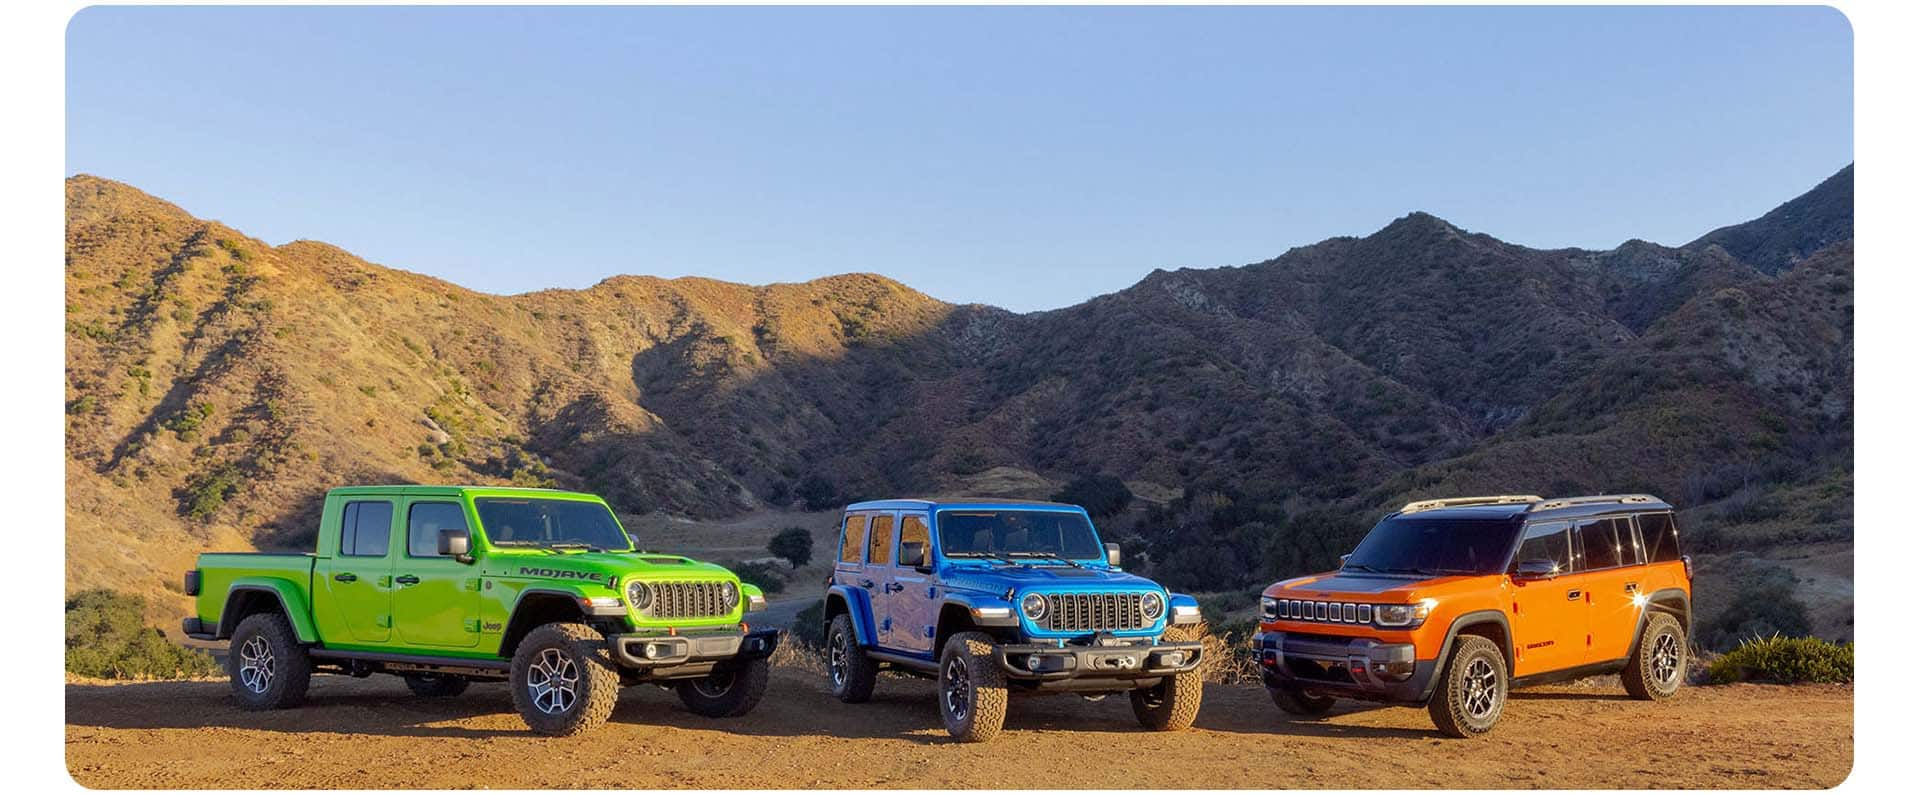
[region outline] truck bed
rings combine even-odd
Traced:
[[[200,580],[195,612],[202,624],[210,628],[218,626],[230,591],[236,586],[285,587],[301,595],[299,608],[304,608],[309,602],[305,596],[311,593],[313,572],[316,559],[313,553],[282,553],[237,552],[233,553],[203,553],[197,558],[196,568]]]

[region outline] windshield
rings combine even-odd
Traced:
[[[1342,569],[1380,572],[1432,574],[1450,573],[1489,574],[1503,571],[1519,527],[1518,522],[1506,520],[1443,518],[1395,517],[1383,520],[1373,528],[1354,550]]]
[[[495,546],[575,547],[608,550],[631,550],[631,542],[619,526],[609,508],[598,502],[550,499],[475,498],[475,506],[487,539]]]
[[[1068,559],[1100,559],[1103,555],[1090,520],[1080,512],[1021,510],[983,510],[979,511],[940,511],[938,515],[939,539],[942,552],[949,557],[990,556],[1043,558],[1053,556]]]

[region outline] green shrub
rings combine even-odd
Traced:
[[[187,515],[197,521],[204,521],[210,518],[222,508],[227,500],[240,489],[242,474],[236,465],[228,463],[210,471],[192,481],[181,495],[185,504]]]
[[[806,529],[795,526],[783,530],[770,539],[766,547],[769,553],[786,560],[796,569],[805,565],[810,561],[814,543],[812,535]]]
[[[1070,482],[1059,492],[1051,497],[1055,501],[1082,506],[1095,518],[1113,516],[1125,510],[1134,499],[1134,495],[1121,479],[1112,475],[1101,474],[1081,477]]]
[[[824,612],[824,599],[815,601],[796,615],[790,630],[791,638],[811,646],[817,647],[824,644],[825,631]]]
[[[181,678],[214,675],[220,671],[218,663],[208,653],[172,644],[159,630],[143,625],[145,601],[142,597],[101,589],[83,591],[66,602],[66,671],[72,674],[98,678]]]
[[[1724,684],[1745,681],[1762,681],[1776,683],[1849,683],[1853,680],[1854,648],[1852,643],[1837,644],[1813,637],[1774,637],[1749,639],[1710,664],[1708,674],[1711,683]]]
[[[784,591],[786,581],[777,564],[757,562],[752,563],[742,562],[731,562],[724,565],[738,575],[743,582],[757,586],[766,594],[775,594]]]

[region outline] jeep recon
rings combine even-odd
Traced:
[[[1118,545],[1102,545],[1087,512],[1077,506],[1038,502],[888,500],[853,504],[846,508],[838,554],[824,603],[831,692],[846,703],[868,700],[878,672],[888,668],[937,680],[940,716],[952,737],[984,741],[1000,733],[1011,693],[1075,693],[1094,699],[1126,691],[1140,725],[1157,730],[1181,730],[1192,724],[1202,697],[1200,642],[1170,640],[1169,626],[1197,627],[1201,612],[1191,596],[1172,594],[1150,580],[1120,571]]]
[[[1451,737],[1484,735],[1499,719],[1510,687],[1618,672],[1632,697],[1657,701],[1673,694],[1684,680],[1691,622],[1691,561],[1681,555],[1672,507],[1648,495],[1620,495],[1544,500],[1534,495],[1438,499],[1413,503],[1379,521],[1336,571],[1272,584],[1262,595],[1260,631],[1252,644],[1275,705],[1291,715],[1319,716],[1339,697],[1426,705],[1436,726]]]
[[[204,553],[186,577],[186,592],[196,597],[196,614],[182,622],[185,633],[198,639],[231,639],[228,667],[233,695],[245,709],[285,708],[303,702],[312,672],[397,674],[420,696],[457,696],[472,681],[507,680],[517,710],[532,730],[555,735],[578,733],[607,721],[621,686],[647,683],[674,688],[689,710],[711,717],[740,716],[755,707],[768,682],[767,658],[778,640],[775,629],[750,630],[743,613],[765,607],[762,593],[723,568],[678,556],[638,551],[605,502],[596,496],[540,489],[475,487],[375,486],[334,489],[325,496],[315,554]]]

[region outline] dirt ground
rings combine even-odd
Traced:
[[[1007,733],[985,745],[955,744],[940,729],[930,681],[885,677],[870,704],[847,706],[829,697],[818,674],[782,667],[758,710],[740,719],[717,721],[688,714],[671,693],[651,687],[626,690],[609,726],[581,737],[551,740],[526,733],[502,684],[479,684],[454,700],[414,699],[397,678],[317,676],[306,707],[269,713],[242,712],[227,703],[225,681],[139,683],[69,682],[66,688],[67,766],[78,783],[95,788],[545,788],[864,788],[1629,787],[1830,787],[1844,780],[1852,766],[1853,695],[1850,686],[1744,686],[1687,689],[1667,704],[1632,702],[1616,689],[1577,685],[1516,691],[1496,732],[1480,740],[1450,740],[1435,734],[1423,709],[1343,706],[1322,722],[1288,722],[1257,687],[1209,686],[1197,727],[1181,733],[1148,733],[1137,728],[1124,696],[1093,703],[1068,695],[1014,700]]]

